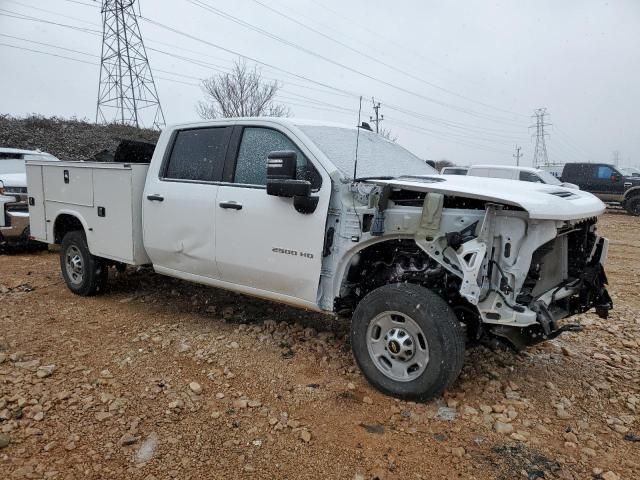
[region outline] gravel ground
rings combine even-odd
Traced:
[[[347,339],[348,326],[328,316],[306,313],[271,303],[161,277],[145,269],[112,275],[108,292],[97,298],[80,298],[70,293],[62,283],[56,254],[44,252],[0,255],[0,478],[92,479],[97,478],[166,479],[237,478],[456,479],[640,479],[640,319],[637,315],[640,265],[638,219],[622,214],[604,215],[601,229],[611,240],[608,270],[615,307],[608,321],[589,314],[576,318],[586,329],[581,333],[570,333],[518,355],[477,348],[468,352],[461,379],[441,398],[427,404],[405,403],[383,395],[370,388],[354,364]]]

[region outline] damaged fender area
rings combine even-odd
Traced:
[[[347,309],[368,290],[380,285],[384,281],[418,283],[435,291],[447,301],[467,328],[468,339],[492,343],[506,340],[510,346],[519,349],[554,337],[567,330],[578,330],[580,326],[558,323],[563,318],[595,308],[604,319],[612,303],[605,287],[607,282],[603,267],[608,247],[608,241],[596,233],[596,219],[591,217],[568,220],[531,218],[524,208],[487,200],[455,197],[443,192],[431,192],[385,184],[358,196],[361,206],[354,205],[353,213],[359,217],[359,234],[356,242],[355,224],[351,223],[351,233],[339,237],[359,246],[343,245],[358,253],[344,256],[349,259],[346,265],[336,266],[337,273],[344,270],[344,279],[336,296],[336,310]],[[324,268],[325,275],[333,276],[333,268]]]

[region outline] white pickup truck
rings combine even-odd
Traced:
[[[590,193],[555,186],[467,176],[442,176],[404,148],[362,128],[292,119],[257,118],[222,120],[172,126],[163,130],[150,163],[27,162],[31,235],[44,242],[61,244],[61,271],[68,287],[78,295],[91,295],[103,290],[110,266],[151,264],[157,273],[253,295],[312,310],[352,315],[351,343],[356,360],[370,383],[387,393],[421,401],[437,395],[457,378],[463,364],[466,343],[476,341],[507,344],[520,349],[578,327],[559,320],[594,308],[604,318],[612,305],[602,264],[607,256],[607,240],[596,233],[596,221],[605,206]]]

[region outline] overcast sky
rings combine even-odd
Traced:
[[[188,38],[143,19],[139,21],[167,123],[197,120],[195,105],[202,96],[197,80],[229,68],[237,56],[214,47],[212,43],[282,70],[261,66],[264,76],[282,82],[281,102],[289,104],[294,117],[326,119],[354,125],[357,121],[358,95],[363,95],[362,119],[372,116],[371,96],[382,103],[383,127],[392,130],[400,143],[425,159],[447,158],[461,165],[480,163],[512,163],[515,144],[522,145],[523,165],[532,163],[535,142],[531,138],[532,110],[545,106],[549,112],[547,146],[551,161],[611,161],[613,150],[621,151],[622,165],[640,165],[640,0],[455,0],[365,0],[201,0],[212,8],[294,43],[298,48],[273,39],[185,0],[140,0],[142,16],[195,38]],[[0,0],[0,112],[21,116],[29,113],[95,119],[101,36],[81,30],[15,18],[15,14],[88,29],[101,30],[100,10],[92,0]],[[9,45],[77,59],[87,63],[14,48]],[[180,55],[211,64],[206,67],[174,57]]]

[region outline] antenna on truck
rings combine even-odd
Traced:
[[[358,119],[357,128],[356,144],[355,159],[354,166],[353,181],[355,181],[357,177],[357,170],[358,154],[359,140],[359,136],[361,121],[362,96],[360,96],[359,103]]]

